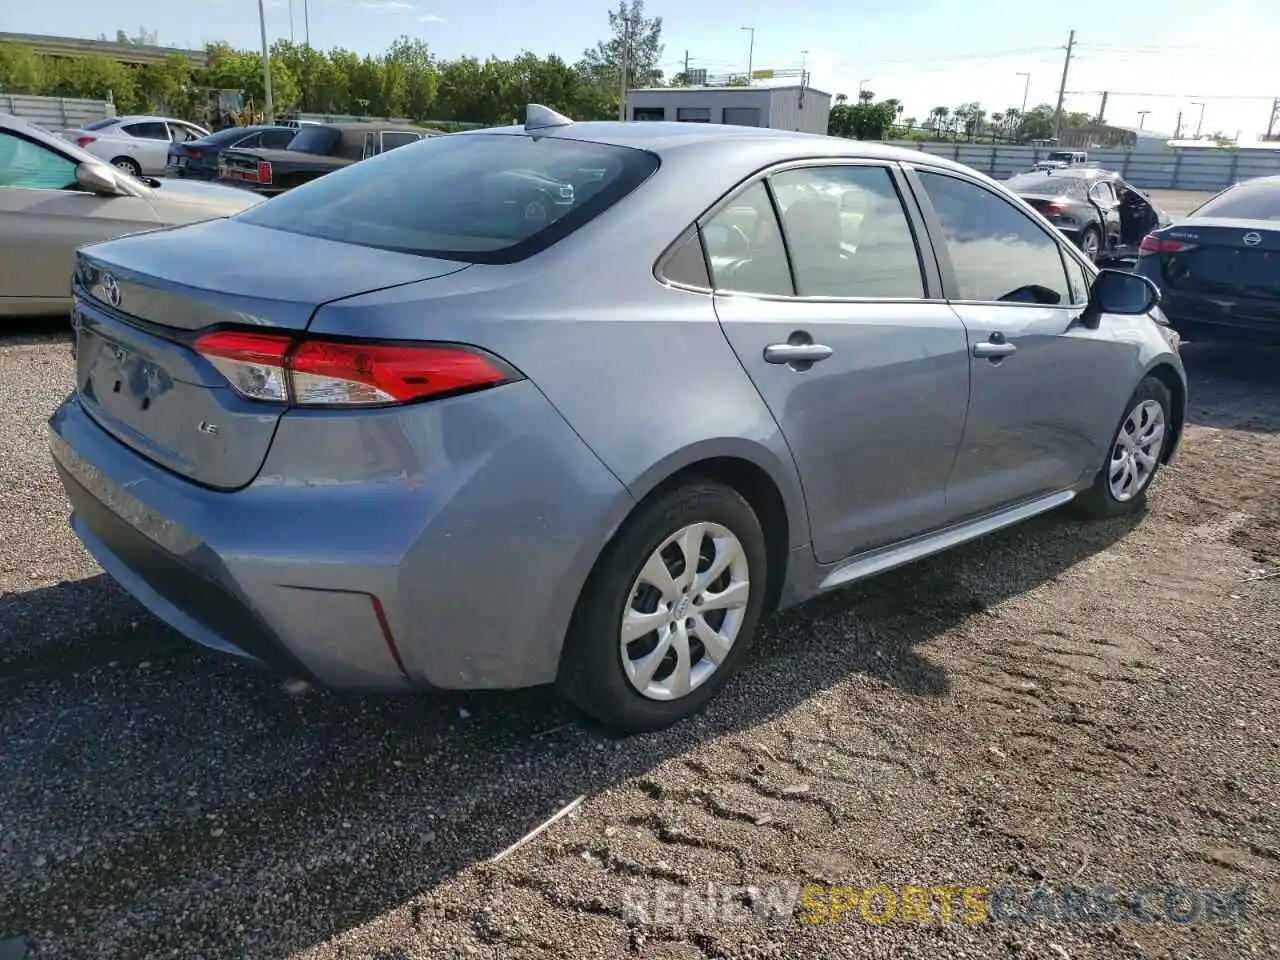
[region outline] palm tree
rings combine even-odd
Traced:
[[[934,119],[935,129],[935,136],[941,140],[941,134],[945,131],[948,117],[950,112],[948,107],[942,106],[935,106],[931,111],[931,115]]]
[[[874,97],[873,91],[867,90],[863,90],[859,92],[858,96],[860,103],[869,104],[873,101]]]

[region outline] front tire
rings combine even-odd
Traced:
[[[754,511],[741,495],[725,485],[699,479],[642,503],[602,554],[579,600],[562,652],[557,688],[580,709],[622,733],[657,731],[703,710],[736,671],[753,640],[762,611],[768,573],[765,537]]]
[[[1106,464],[1097,476],[1093,485],[1072,502],[1074,512],[1086,519],[1107,519],[1138,511],[1144,507],[1146,495],[1159,469],[1164,451],[1172,438],[1171,397],[1168,388],[1157,377],[1149,376],[1142,381],[1126,406],[1126,412],[1113,436]]]

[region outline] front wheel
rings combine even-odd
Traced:
[[[1142,509],[1147,491],[1159,469],[1164,451],[1171,435],[1171,400],[1168,388],[1157,377],[1147,377],[1142,381],[1126,406],[1127,411],[1113,437],[1107,462],[1089,489],[1075,498],[1072,505],[1077,513],[1087,519],[1107,519]]]
[[[700,711],[722,688],[739,665],[754,636],[763,606],[767,573],[765,538],[755,512],[735,490],[718,483],[698,480],[642,503],[601,557],[578,603],[562,654],[557,686],[566,698],[610,727],[629,734],[659,730]]]

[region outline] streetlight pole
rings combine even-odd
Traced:
[[[264,0],[258,0],[263,61],[264,95],[264,119],[267,124],[274,124],[274,111],[270,67],[270,56],[265,21]]]
[[[1024,89],[1024,94],[1020,116],[1025,116],[1026,112],[1029,94],[1029,85],[1031,77],[1031,72],[1017,72],[1016,75],[1025,78]]]
[[[741,29],[748,32],[750,36],[749,45],[748,61],[747,80],[749,86],[752,80],[753,66],[754,38],[755,27],[743,26]]]
[[[1139,130],[1144,130],[1145,117],[1152,111],[1148,110],[1141,110],[1136,112],[1139,118]]]
[[[1205,102],[1192,101],[1190,105],[1197,106],[1200,108],[1196,131],[1195,135],[1195,139],[1200,139],[1203,122],[1205,107]]]

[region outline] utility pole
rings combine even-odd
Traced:
[[[308,48],[310,47],[309,20],[309,4],[308,0],[303,0],[304,16],[304,23],[305,43]]]
[[[289,0],[289,4],[288,6],[289,12],[290,40],[291,44],[293,43],[295,38],[294,31],[294,0]]]
[[[1280,113],[1280,97],[1273,100],[1266,136],[1266,140],[1270,141],[1273,134],[1274,127],[1278,116]]]
[[[741,29],[748,32],[750,36],[749,45],[747,80],[749,86],[752,80],[753,66],[754,36],[755,28],[744,25]]]
[[[1071,29],[1067,46],[1060,86],[1055,113],[1054,129],[1055,141],[1060,139],[1062,122],[1063,105],[1070,63],[1074,46],[1075,31]]]
[[[1022,99],[1022,105],[1020,117],[1024,117],[1026,113],[1029,93],[1029,85],[1031,77],[1031,72],[1017,72],[1017,75],[1025,78],[1024,89],[1024,95]]]
[[[691,85],[689,70],[690,55],[688,50],[685,51],[684,62],[683,81],[686,86]]]
[[[1139,130],[1144,130],[1145,117],[1152,111],[1146,110],[1141,110],[1136,113],[1139,118]]]
[[[1180,139],[1182,126],[1182,111],[1178,111],[1176,124],[1173,139],[1175,140]]]
[[[1205,102],[1192,101],[1191,105],[1200,107],[1200,110],[1194,139],[1200,139],[1203,122],[1205,107]]]
[[[1108,97],[1108,92],[1104,91],[1101,95],[1101,100],[1097,120],[1097,124],[1101,126],[1105,122],[1104,120]]]
[[[620,54],[620,89],[619,120],[624,122],[627,118],[627,99],[630,52],[630,44],[631,40],[630,33],[631,28],[629,16],[623,16],[623,33]]]
[[[258,0],[261,36],[264,85],[264,119],[267,124],[274,124],[274,113],[270,66],[270,56],[265,21],[264,0]]]

